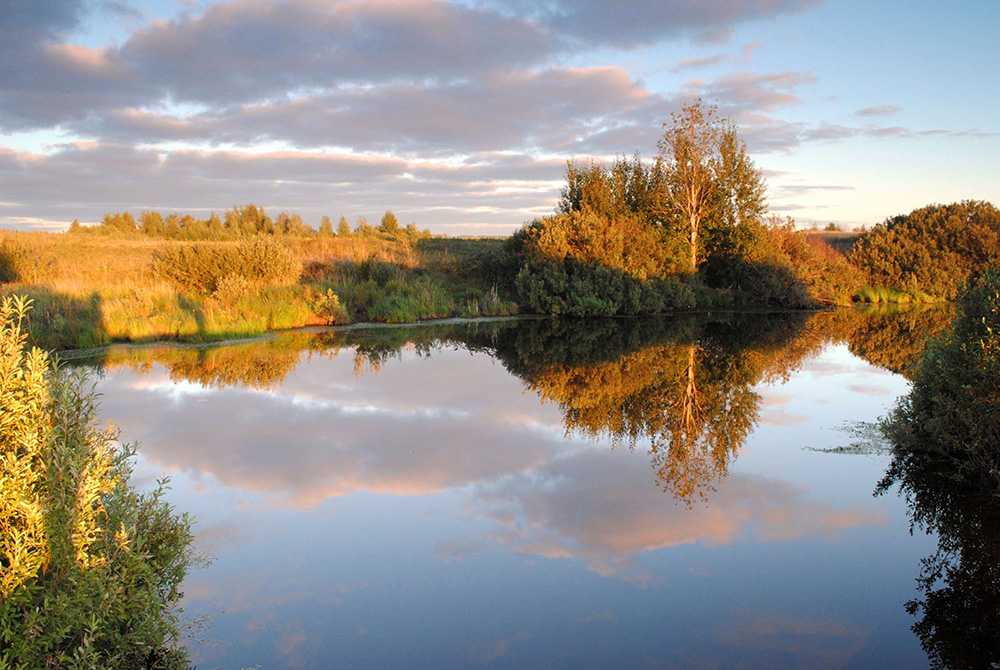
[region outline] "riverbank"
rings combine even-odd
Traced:
[[[27,331],[32,344],[48,349],[85,349],[121,342],[177,341],[195,343],[255,337],[271,331],[359,322],[401,323],[451,317],[473,317],[517,314],[517,304],[502,298],[495,284],[481,272],[476,259],[498,250],[503,240],[443,238],[412,239],[406,236],[357,235],[274,240],[275,245],[295,259],[297,280],[277,284],[234,276],[223,277],[211,290],[196,290],[167,279],[157,268],[157,260],[174,251],[195,246],[190,242],[120,238],[113,236],[0,232],[0,247],[14,280],[0,285],[0,295],[25,295],[33,301]],[[198,242],[198,248],[208,253],[235,249],[237,241]]]
[[[433,237],[405,229],[390,233],[371,228],[337,235],[259,235],[200,241],[157,238],[100,228],[61,234],[0,231],[0,296],[21,295],[31,298],[32,308],[26,327],[31,344],[50,350],[90,349],[117,343],[175,342],[197,344],[254,338],[275,331],[358,323],[404,324],[447,318],[474,318],[534,313],[582,317],[741,309],[808,308],[850,302],[852,290],[838,289],[839,301],[824,299],[816,287],[837,283],[832,268],[847,268],[841,254],[822,241],[783,229],[770,230],[796,250],[796,271],[768,281],[711,288],[703,273],[672,275],[642,280],[621,271],[565,260],[561,263],[530,258],[509,239]],[[864,302],[908,302],[919,299],[903,292],[862,286],[852,299]],[[856,234],[843,238],[844,245],[856,241]]]

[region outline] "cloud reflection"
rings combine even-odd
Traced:
[[[508,477],[476,488],[474,505],[480,514],[495,521],[499,529],[492,538],[518,552],[553,558],[575,558],[585,560],[588,568],[604,576],[618,575],[641,583],[647,579],[633,562],[636,555],[666,547],[698,543],[708,546],[724,545],[749,535],[763,541],[785,541],[803,537],[830,537],[849,527],[887,523],[883,514],[861,509],[840,509],[810,499],[809,491],[778,479],[735,473],[712,499],[711,505],[685,508],[654,486],[636,485],[644,479],[642,458],[627,452],[582,451],[525,475]],[[438,547],[443,555],[475,552],[485,547],[484,543],[465,540]]]
[[[144,458],[169,472],[212,478],[221,486],[264,494],[271,504],[304,507],[357,491],[406,495],[430,494],[538,467],[552,453],[564,449],[559,413],[521,395],[521,383],[505,374],[485,374],[494,367],[489,357],[443,352],[427,365],[413,355],[375,375],[355,379],[350,355],[315,361],[292,374],[280,388],[268,391],[240,388],[211,389],[188,383],[168,383],[162,370],[141,378],[122,376],[122,388],[104,388],[104,411],[118,419],[125,439],[140,441]],[[499,404],[500,397],[514,397],[513,403]],[[455,374],[457,366],[466,369],[464,375]]]

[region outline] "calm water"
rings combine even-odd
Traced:
[[[114,349],[100,360],[102,413],[121,427],[124,440],[141,442],[139,478],[172,475],[172,502],[196,517],[197,549],[214,559],[186,579],[184,606],[191,617],[211,617],[191,644],[198,668],[453,667],[926,667],[929,663],[903,604],[916,597],[920,560],[936,551],[936,537],[911,532],[906,502],[897,495],[872,496],[889,456],[865,445],[833,452],[858,441],[845,427],[883,415],[909,386],[902,374],[927,336],[948,322],[937,312],[868,316],[852,313],[595,322],[507,321],[461,325],[286,334],[261,342],[206,349]]]

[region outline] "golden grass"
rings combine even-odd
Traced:
[[[462,247],[460,254],[450,240],[438,240],[421,252],[410,238],[392,238],[372,234],[328,238],[276,237],[304,267],[303,280],[292,286],[270,286],[248,282],[244,291],[201,294],[181,289],[155,275],[153,265],[155,253],[192,242],[125,238],[106,235],[0,231],[0,245],[11,244],[24,251],[20,256],[19,281],[0,285],[0,295],[28,295],[34,302],[29,327],[31,342],[48,349],[81,348],[105,345],[115,341],[148,341],[170,339],[204,341],[258,335],[269,331],[329,323],[328,290],[338,294],[350,319],[396,321],[480,313],[512,313],[514,306],[497,300],[495,293],[453,275],[459,258],[475,252],[475,244],[466,240],[454,241]],[[392,266],[407,279],[378,285],[370,279],[361,280],[353,270],[364,263]],[[235,245],[230,240],[200,244]]]

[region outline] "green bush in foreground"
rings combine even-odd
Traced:
[[[186,668],[186,651],[177,645],[179,587],[190,561],[191,523],[185,515],[177,515],[163,499],[165,481],[150,493],[140,494],[129,485],[134,447],[117,445],[117,432],[96,427],[95,395],[83,376],[59,372],[42,350],[25,351],[22,325],[28,306],[24,299],[6,298],[0,306],[0,574],[0,668]]]
[[[695,292],[680,279],[675,277],[660,278],[643,281],[613,268],[579,263],[571,259],[564,263],[537,261],[526,263],[516,276],[515,287],[520,304],[530,311],[547,314],[571,316],[603,316],[649,314],[691,308],[697,303]]]

